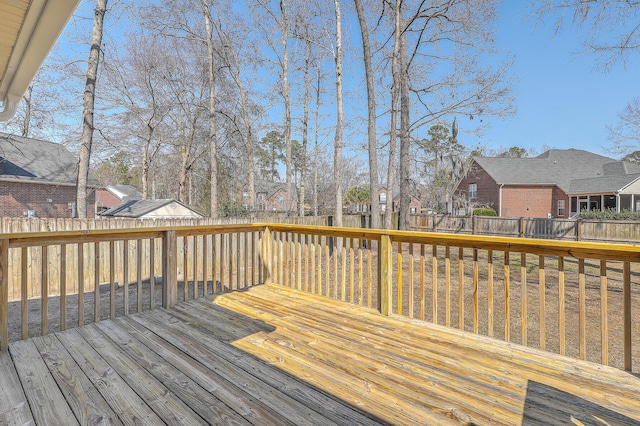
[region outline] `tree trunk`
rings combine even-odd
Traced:
[[[396,0],[394,11],[394,44],[392,60],[392,75],[393,83],[392,90],[391,113],[388,168],[384,224],[384,229],[391,229],[392,225],[393,207],[393,192],[395,169],[395,153],[397,133],[397,118],[398,112],[397,107],[398,103],[400,79],[398,69],[400,46],[400,30],[401,14],[400,1]]]
[[[309,71],[311,63],[312,46],[310,41],[306,40],[307,54],[305,59],[304,76],[304,88],[303,111],[303,118],[302,153],[302,163],[300,166],[300,187],[298,200],[299,214],[301,217],[305,217],[305,185],[307,166],[307,155],[308,133],[309,108],[310,88],[310,84]]]
[[[22,129],[22,137],[29,137],[31,120],[31,103],[33,87],[33,84],[30,84],[28,87],[26,92],[23,97],[25,104],[24,115]]]
[[[342,48],[341,25],[340,0],[334,0],[335,18],[335,33],[336,48],[334,57],[335,61],[336,85],[336,107],[337,111],[335,137],[334,144],[334,172],[335,194],[335,211],[334,226],[338,227],[342,227],[342,208],[343,202],[342,197],[343,193],[341,172],[342,172],[343,127],[344,125],[343,105],[342,82]]]
[[[400,59],[399,63],[400,67],[400,111],[401,115],[400,120],[400,197],[399,220],[399,230],[408,230],[411,195],[409,153],[410,155],[410,137],[409,130],[410,124],[409,109],[409,80],[407,56],[406,33],[402,32],[400,40]]]
[[[292,181],[292,173],[293,169],[292,158],[291,121],[291,111],[289,87],[288,74],[288,22],[287,9],[285,0],[280,0],[281,20],[281,42],[283,50],[282,67],[282,76],[283,92],[285,112],[285,130],[284,135],[285,141],[286,157],[285,161],[286,165],[285,190],[285,199],[287,203],[287,212],[291,209],[290,201],[293,200]]]
[[[212,18],[206,1],[202,0],[202,4],[205,21],[206,39],[208,62],[209,94],[209,134],[210,174],[210,217],[214,218],[218,217],[217,167],[217,147],[215,106],[216,108],[215,89],[214,50],[213,39]]]
[[[314,173],[313,196],[313,208],[314,216],[318,217],[318,174],[319,152],[319,148],[318,144],[319,138],[319,117],[320,99],[321,91],[320,87],[321,81],[321,70],[320,61],[318,60],[316,64],[317,68],[316,102],[315,109],[315,136],[314,159]]]
[[[82,140],[79,157],[77,181],[76,194],[76,211],[79,218],[87,218],[87,192],[89,168],[92,146],[92,141],[94,125],[94,115],[95,93],[98,65],[103,32],[103,24],[108,0],[97,0],[96,7],[94,13],[94,24],[92,33],[91,46],[88,62],[84,95],[82,134]]]
[[[370,183],[370,203],[371,227],[375,229],[380,227],[378,171],[377,156],[376,121],[376,107],[374,77],[368,30],[363,7],[361,0],[354,0],[355,5],[360,25],[363,48],[363,56],[365,71],[367,90],[368,130],[369,177]]]

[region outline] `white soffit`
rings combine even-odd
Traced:
[[[0,101],[2,105],[0,112],[0,121],[7,121],[13,116],[18,103],[35,75],[78,5],[79,0],[0,0]]]

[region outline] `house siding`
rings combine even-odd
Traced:
[[[476,164],[474,164],[468,174],[461,181],[454,195],[456,197],[463,197],[468,199],[468,189],[470,184],[477,184],[477,197],[470,200],[477,206],[486,206],[494,209],[499,215],[500,211],[500,199],[499,197],[500,187],[490,175],[483,169]]]
[[[0,181],[0,217],[25,217],[28,210],[33,210],[37,218],[70,218],[72,213],[69,207],[69,203],[75,203],[76,199],[76,188],[73,186],[15,182],[7,181]],[[87,209],[88,217],[94,217],[95,193],[92,191],[87,198]]]
[[[501,213],[503,217],[519,217],[546,218],[550,212],[553,216],[554,209],[553,196],[553,187],[547,186],[542,187],[522,186],[515,185],[513,186],[504,186],[502,189],[502,199],[503,205]]]
[[[123,202],[121,200],[106,189],[98,189],[97,191],[98,195],[97,200],[97,205],[98,211],[103,210],[117,206]]]

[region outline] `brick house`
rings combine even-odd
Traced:
[[[468,211],[472,207],[487,206],[492,208],[502,217],[531,217],[538,218],[551,217],[568,218],[584,210],[640,210],[640,165],[620,161],[586,151],[575,149],[560,150],[552,149],[536,157],[528,158],[493,157],[473,157],[467,175],[458,183],[453,196],[454,212]]]
[[[0,217],[70,218],[75,213],[77,160],[63,145],[55,143],[0,133]],[[90,178],[90,191],[87,198],[87,213],[92,217],[95,206],[95,194],[96,182]]]
[[[123,185],[120,184],[116,185],[110,185],[103,188],[98,188],[96,192],[96,212],[100,213],[130,200],[138,200],[142,199],[142,193],[135,188],[129,185]]]
[[[411,214],[421,213],[421,200],[412,194],[409,209]],[[387,191],[386,187],[379,187],[379,202],[380,212],[384,213],[386,209],[386,203]],[[392,201],[393,212],[398,212],[400,208],[400,193],[399,189],[394,189],[393,194],[393,203]]]
[[[292,198],[287,200],[285,183],[279,182],[272,182],[261,180],[256,180],[254,184],[255,192],[255,210],[269,212],[296,212],[298,207],[296,188],[292,186]],[[245,190],[242,196],[242,204],[248,208],[248,203],[249,193]]]

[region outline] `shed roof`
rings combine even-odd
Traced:
[[[139,218],[170,204],[175,203],[195,213],[197,213],[192,209],[176,200],[172,199],[148,199],[146,200],[131,200],[117,206],[111,208],[100,213],[101,216],[118,217]]]
[[[583,179],[575,180],[571,182],[569,194],[582,194],[613,193],[622,191],[628,186],[640,178],[640,174],[636,173],[637,174],[628,174],[616,176],[607,176],[595,178]]]

